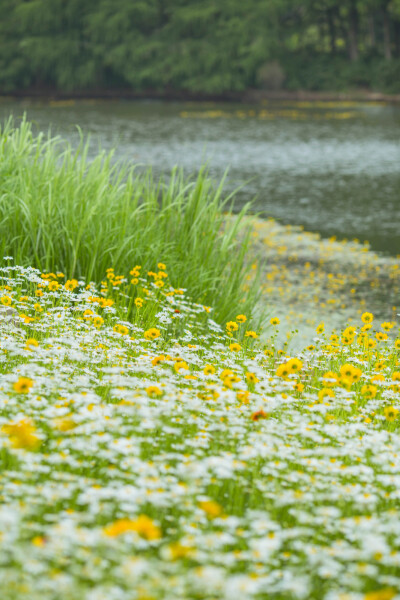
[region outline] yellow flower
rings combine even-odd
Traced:
[[[239,343],[231,343],[229,347],[231,351],[236,352],[240,351],[241,349],[241,347]]]
[[[342,377],[347,379],[352,380],[354,371],[354,369],[353,365],[352,365],[348,363],[342,365],[340,369],[340,373]]]
[[[158,269],[161,270],[166,270],[166,266],[165,264],[160,262],[160,263],[157,264]]]
[[[350,345],[353,343],[354,339],[354,335],[351,335],[343,334],[341,340],[343,345]]]
[[[289,368],[287,363],[280,364],[276,371],[276,375],[279,377],[285,378],[289,377],[287,376],[292,373],[291,369]]]
[[[230,389],[232,389],[233,384],[241,381],[241,379],[238,375],[231,373],[233,374],[228,374],[223,380],[223,382],[224,386]]]
[[[183,558],[190,557],[193,553],[194,549],[192,547],[183,545],[179,542],[172,542],[168,547],[168,556],[170,560],[177,560]]]
[[[91,309],[86,309],[83,314],[83,318],[86,319],[90,319],[94,313],[93,312]]]
[[[278,325],[280,323],[280,319],[276,317],[274,317],[270,319],[270,324],[274,326]]]
[[[40,441],[36,434],[36,429],[33,423],[30,419],[26,418],[19,421],[13,422],[8,425],[3,426],[2,430],[9,436],[11,442],[15,448],[21,448],[31,450],[37,449],[41,442]]]
[[[316,329],[316,331],[318,334],[323,333],[325,328],[325,324],[322,322],[321,322]]]
[[[246,337],[250,337],[256,339],[258,336],[256,332],[248,330],[249,331],[246,331],[245,335]]]
[[[246,375],[246,381],[250,384],[254,384],[258,382],[259,382],[259,380],[255,374],[251,372],[247,372]]]
[[[64,287],[65,287],[65,289],[69,291],[73,291],[79,284],[77,280],[75,279],[71,279],[73,280],[67,280]]]
[[[400,371],[396,371],[392,373],[392,380],[395,381],[399,381],[400,383]]]
[[[145,331],[144,336],[146,340],[153,340],[159,337],[160,335],[160,330],[156,328],[150,328],[149,330]]]
[[[93,318],[93,325],[98,328],[99,328],[103,325],[104,321],[104,319],[100,316],[96,316],[94,317]]]
[[[25,393],[29,392],[31,387],[32,387],[34,382],[30,379],[25,377],[19,377],[18,381],[14,383],[13,387],[16,392],[19,393]]]
[[[137,279],[139,278],[134,278],[131,280],[131,284],[133,285],[137,285],[139,280]]]
[[[294,390],[300,393],[304,390],[304,384],[300,383],[302,382],[296,382],[294,386]]]
[[[75,428],[77,424],[75,422],[71,417],[67,416],[64,417],[53,419],[53,424],[56,429],[62,432],[67,432]]]
[[[288,368],[289,368],[291,373],[295,373],[300,371],[302,369],[303,365],[302,361],[296,358],[291,358],[287,363]]]
[[[393,328],[394,324],[393,322],[384,322],[382,323],[381,324],[381,328],[385,330],[383,331],[389,331]]]
[[[396,597],[397,593],[395,589],[391,588],[383,588],[383,589],[370,592],[364,595],[364,596],[363,600],[391,600],[395,595]]]
[[[361,394],[366,397],[371,399],[375,397],[377,393],[378,389],[376,386],[369,384],[365,385],[361,388]]]
[[[398,416],[400,411],[396,408],[392,406],[388,407],[385,407],[384,410],[384,415],[387,421],[392,421],[396,420]]]
[[[207,517],[211,518],[212,519],[217,517],[221,515],[222,513],[222,507],[216,502],[212,500],[208,500],[210,501],[203,501],[199,502],[199,507],[206,513]]]
[[[146,392],[150,397],[154,397],[161,396],[163,392],[161,390],[158,386],[153,385],[146,387]]]
[[[175,370],[178,374],[181,369],[185,370],[189,370],[189,366],[188,365],[185,361],[181,360],[179,360],[175,362],[174,367]]]
[[[214,374],[216,370],[214,366],[209,364],[205,365],[205,366],[203,371],[205,375],[212,375]]]
[[[375,336],[378,341],[384,341],[388,340],[388,334],[386,333],[381,332],[377,332]]]
[[[27,324],[31,323],[31,322],[35,321],[35,318],[30,316],[23,313],[19,314],[19,317]]]
[[[318,397],[320,401],[322,401],[327,397],[333,398],[336,396],[335,395],[334,391],[330,388],[325,388],[324,386],[318,393]]]
[[[48,289],[51,291],[57,291],[60,286],[60,284],[56,281],[51,281],[48,286]]]
[[[347,326],[349,327],[345,328],[342,335],[348,336],[350,337],[354,337],[356,332],[356,328],[353,326]]]
[[[354,367],[353,369],[353,373],[351,379],[352,377],[353,382],[357,382],[360,380],[362,373],[361,369]]]
[[[237,331],[238,329],[238,325],[236,322],[232,321],[231,321],[227,323],[226,326],[227,331],[231,332],[233,331]]]
[[[136,532],[142,537],[150,541],[160,539],[161,535],[161,530],[154,522],[152,519],[145,515],[140,515],[136,520],[122,519],[118,520],[104,528],[104,533],[108,536],[113,537],[132,532]]]
[[[36,312],[43,312],[43,308],[42,307],[39,303],[35,303],[33,307]]]
[[[126,335],[129,333],[129,329],[125,326],[121,324],[117,324],[113,327],[113,331],[114,331],[121,334],[122,335]]]
[[[323,383],[325,387],[333,387],[337,385],[339,381],[337,374],[331,371],[327,371],[323,376]]]
[[[366,312],[362,314],[361,319],[364,323],[372,323],[374,317],[372,313]]]
[[[132,275],[134,277],[139,277],[140,275],[141,266],[137,265],[130,271],[130,275]]]
[[[245,315],[241,314],[236,316],[236,320],[241,323],[243,323],[247,321],[247,317]]]
[[[225,369],[221,372],[220,377],[220,378],[222,381],[227,377],[231,375],[233,375],[233,371],[230,369]]]
[[[241,390],[236,393],[237,400],[245,404],[249,403],[249,400],[250,392],[246,390]]]
[[[397,338],[394,342],[394,345],[396,349],[396,350],[400,350],[400,337],[398,340]]]
[[[2,296],[0,300],[2,305],[6,306],[10,306],[12,303],[12,298],[8,296]]]
[[[386,365],[386,364],[385,360],[380,360],[375,363],[374,368],[376,370],[381,370],[385,369]]]
[[[143,302],[144,302],[142,298],[136,298],[134,302],[137,308],[141,308],[143,306]]]
[[[164,355],[159,355],[161,356],[157,356],[152,359],[152,365],[154,366],[156,366],[166,359]]]
[[[38,341],[37,340],[33,338],[28,338],[26,342],[26,349],[30,350],[35,347],[38,347],[39,345]]]

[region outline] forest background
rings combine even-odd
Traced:
[[[139,93],[213,95],[242,92],[249,89],[334,91],[369,90],[390,93],[400,93],[400,0],[191,0],[0,0],[0,92],[95,92],[128,90]]]

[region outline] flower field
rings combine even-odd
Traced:
[[[62,273],[42,273],[30,267],[5,266],[0,269],[0,599],[5,600],[292,600],[387,600],[400,598],[400,341],[396,322],[377,322],[367,308],[356,323],[332,335],[319,323],[312,347],[292,354],[278,346],[279,317],[272,315],[266,332],[255,330],[239,305],[236,317],[218,326],[211,307],[192,302],[184,289],[174,287],[168,276],[168,264],[156,263],[133,267],[122,275],[109,268],[101,285],[66,278]]]

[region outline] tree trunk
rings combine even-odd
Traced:
[[[359,57],[358,44],[358,12],[355,0],[351,0],[349,12],[349,29],[348,33],[349,37],[349,56],[351,61],[353,62],[357,61]]]
[[[384,55],[386,60],[391,60],[392,58],[391,42],[390,27],[390,18],[387,10],[385,10],[383,14],[383,23],[384,51]]]
[[[327,20],[329,32],[330,44],[331,54],[334,55],[336,54],[336,29],[334,17],[335,16],[334,9],[333,10],[332,8],[327,10]]]
[[[396,57],[400,57],[400,21],[396,20],[394,22],[394,35],[395,53]]]
[[[375,21],[375,17],[374,13],[370,13],[369,18],[368,16],[369,34],[369,40],[371,48],[375,49],[377,45],[376,34]]]

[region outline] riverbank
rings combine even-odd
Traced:
[[[379,92],[362,90],[354,90],[346,92],[323,92],[303,90],[285,90],[269,91],[254,89],[249,89],[242,92],[229,92],[213,94],[174,90],[159,91],[153,90],[145,90],[140,92],[124,89],[111,90],[107,89],[71,91],[62,91],[49,88],[29,88],[25,90],[16,90],[11,93],[0,90],[0,98],[9,99],[57,100],[61,101],[66,100],[149,100],[195,102],[234,102],[248,104],[256,104],[271,101],[289,101],[294,102],[298,101],[315,102],[344,102],[387,103],[400,104],[400,94],[387,94]]]
[[[383,321],[395,321],[400,310],[400,253],[396,258],[372,251],[367,243],[362,244],[357,240],[324,239],[317,233],[306,232],[301,226],[283,225],[272,219],[248,218],[253,231],[249,259],[253,264],[253,270],[259,272],[263,296],[262,305],[267,305],[271,315],[278,316],[282,322],[279,339],[283,342],[290,338],[290,348],[299,349],[313,342],[318,324],[323,322],[327,330],[339,330],[354,324],[363,312],[367,310],[375,315],[376,319]]]

